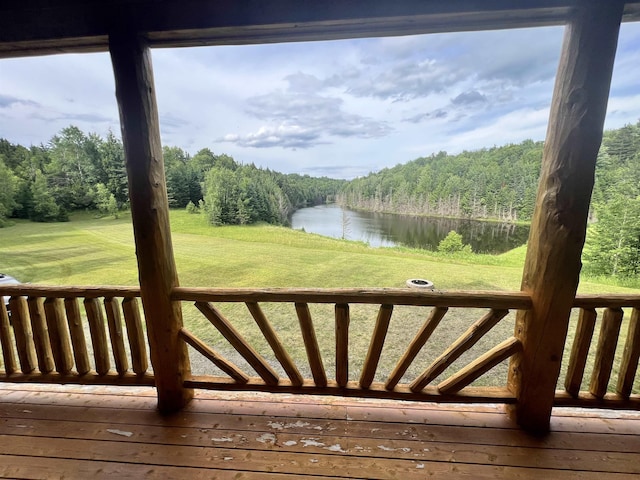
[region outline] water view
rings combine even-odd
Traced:
[[[464,243],[470,244],[474,252],[483,253],[502,253],[526,243],[529,233],[529,226],[461,219],[422,217],[413,217],[388,214],[348,210],[334,204],[330,204],[300,209],[294,213],[291,219],[292,228],[331,237],[365,242],[374,247],[404,246],[431,250],[435,250],[442,239],[452,230],[462,234]]]

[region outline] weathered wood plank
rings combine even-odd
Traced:
[[[404,374],[415,358],[432,334],[448,310],[448,307],[434,307],[425,322],[414,338],[390,375],[385,385],[388,390],[392,390],[399,382]]]
[[[123,299],[122,306],[129,344],[131,353],[132,367],[133,371],[138,374],[144,374],[148,368],[147,351],[146,347],[147,343],[145,337],[138,302],[136,297],[128,297]]]
[[[73,357],[71,349],[69,334],[65,316],[63,301],[58,298],[47,298],[44,303],[44,308],[52,353],[57,373],[66,374],[73,368]]]
[[[495,310],[493,309],[476,322],[466,331],[451,345],[419,376],[411,383],[410,387],[412,391],[417,392],[421,390],[439,375],[464,353],[472,347],[476,343],[503,318],[509,313],[508,310]]]
[[[6,374],[13,374],[17,369],[17,365],[11,332],[11,327],[7,310],[4,302],[4,298],[0,296],[0,345],[2,349],[4,370]]]
[[[590,393],[598,398],[602,398],[606,393],[612,369],[621,326],[624,314],[623,310],[619,308],[613,309],[608,307],[604,313],[601,326],[591,380],[589,389]]]
[[[27,302],[33,335],[33,339],[35,347],[39,370],[43,373],[50,373],[54,368],[53,358],[45,316],[43,304],[43,299],[39,297],[28,297]]]
[[[37,359],[33,339],[33,335],[29,318],[28,308],[26,298],[19,296],[11,296],[9,303],[11,314],[11,318],[14,331],[14,335],[20,368],[23,373],[30,373],[37,367]]]
[[[234,364],[216,352],[183,327],[180,332],[181,338],[213,363],[221,370],[226,373],[237,382],[242,384],[246,384],[250,377],[243,372]]]
[[[146,321],[151,360],[155,376],[158,395],[158,408],[165,413],[178,410],[188,403],[193,396],[193,392],[184,388],[184,379],[190,375],[190,364],[186,345],[178,335],[183,324],[180,302],[172,301],[170,295],[173,288],[179,285],[173,250],[169,220],[169,210],[150,49],[146,41],[133,29],[121,30],[132,26],[120,21],[109,34],[109,49],[114,72],[116,91],[124,148],[141,295]]]
[[[364,361],[363,368],[359,383],[361,388],[365,389],[370,386],[374,379],[377,368],[388,330],[393,311],[393,305],[381,305],[378,314],[374,330],[367,355]]]
[[[336,381],[339,387],[344,387],[349,379],[349,326],[350,320],[348,304],[335,304],[335,336],[336,348],[335,357]]]
[[[87,349],[83,323],[77,298],[64,298],[64,305],[69,329],[77,373],[78,372],[81,376],[87,373],[91,370],[91,366]]]
[[[580,390],[589,351],[595,326],[597,315],[595,309],[587,308],[582,308],[580,311],[576,332],[573,342],[571,353],[564,385],[567,392],[573,396],[577,396]]]
[[[631,393],[638,369],[638,364],[640,357],[640,308],[634,308],[630,319],[628,329],[616,390],[618,394],[628,398]]]
[[[220,332],[234,348],[254,369],[267,384],[272,385],[278,385],[279,377],[262,356],[250,345],[246,341],[242,336],[224,316],[213,305],[197,301],[195,305],[205,316]]]
[[[128,362],[128,357],[125,345],[124,332],[122,326],[122,320],[120,312],[120,306],[116,298],[105,298],[104,303],[112,352],[115,362],[116,371],[120,374],[126,373],[129,367]]]
[[[542,432],[547,431],[559,375],[571,309],[574,304],[581,266],[581,255],[585,238],[590,199],[594,183],[595,165],[601,141],[621,18],[625,2],[621,0],[603,2],[590,0],[579,3],[567,24],[557,73],[544,148],[541,172],[525,262],[521,290],[531,295],[534,308],[517,313],[515,336],[521,340],[524,350],[512,357],[509,372],[509,384],[519,399],[514,414],[519,424],[525,428]]]
[[[312,321],[311,314],[307,303],[295,303],[295,307],[299,322],[304,344],[315,385],[321,388],[326,386],[328,382],[327,379],[320,351]]]
[[[293,385],[300,385],[303,383],[303,378],[294,362],[291,358],[271,325],[258,304],[254,302],[247,302],[246,304],[249,310],[272,349],[276,358],[280,363],[287,374]]]
[[[482,375],[521,349],[521,345],[518,339],[511,337],[490,350],[469,364],[447,379],[440,383],[437,387],[438,391],[442,393],[455,393],[459,391],[470,384]]]
[[[96,372],[100,375],[106,375],[110,369],[110,363],[105,322],[102,308],[98,298],[87,298],[83,302],[87,316],[92,346]]]

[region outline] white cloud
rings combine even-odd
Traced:
[[[350,178],[442,150],[453,152],[530,139],[543,140],[562,37],[562,28],[551,28],[446,34],[323,42],[154,50],[153,60],[163,143],[187,149],[191,154],[204,147],[234,156],[236,160],[284,171]],[[119,132],[114,82],[108,53],[0,60],[0,136],[19,144],[44,143],[69,124],[105,135],[108,129]],[[623,24],[606,126],[615,127],[640,119],[640,86],[637,81],[640,58],[640,24]]]

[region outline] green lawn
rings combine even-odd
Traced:
[[[361,243],[331,239],[286,228],[267,225],[223,227],[210,227],[202,215],[189,215],[182,211],[171,211],[171,220],[175,255],[181,286],[268,287],[403,287],[408,278],[420,277],[432,280],[438,289],[473,290],[519,290],[525,251],[524,246],[501,255],[469,255],[461,257],[449,257],[430,252],[397,248],[371,248]],[[75,214],[69,223],[42,224],[22,221],[0,231],[0,270],[25,282],[59,285],[134,285],[138,283],[131,219],[127,214],[116,220],[112,218],[96,218],[89,214]],[[425,319],[428,309],[399,307],[394,313],[379,370],[388,373]],[[474,321],[484,313],[480,310],[452,309],[408,373],[408,379],[416,375]],[[375,306],[351,306],[350,352],[352,378],[356,378],[367,350],[376,314]],[[305,352],[292,305],[272,304],[263,307],[296,362],[306,371]],[[251,371],[193,306],[184,304],[185,325],[237,364]],[[324,360],[330,375],[334,364],[334,323],[332,306],[314,305],[312,312]],[[272,356],[261,334],[243,305],[222,305],[222,309],[256,349],[268,357]],[[513,317],[512,313],[456,364],[457,368],[513,333]],[[640,293],[636,290],[587,280],[580,283],[582,293]],[[481,382],[503,384],[507,369],[504,364]],[[210,374],[215,371],[196,354],[192,358],[197,371]]]

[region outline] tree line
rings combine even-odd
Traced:
[[[373,211],[414,215],[438,216],[508,221],[529,220],[534,209],[543,143],[527,140],[523,143],[473,151],[466,151],[454,156],[443,152],[424,157],[353,180],[344,188],[339,197],[339,202],[346,207]]]
[[[192,155],[177,147],[163,147],[169,207],[204,213],[213,225],[266,222],[284,225],[294,209],[334,200],[346,207],[399,214],[499,220],[506,222],[530,220],[534,208],[543,147],[543,143],[527,140],[520,143],[451,155],[441,152],[349,181],[282,173],[239,163],[226,154],[215,154],[207,147]],[[76,127],[71,126],[62,130],[45,145],[25,147],[0,138],[0,227],[10,218],[24,218],[36,221],[64,221],[73,210],[95,210],[115,215],[128,207],[128,186],[121,140],[112,133],[103,138],[93,133],[86,134]],[[605,132],[598,157],[587,239],[584,252],[585,269],[592,274],[634,278],[640,274],[640,127],[639,123]]]
[[[94,133],[86,134],[74,125],[63,129],[45,145],[25,147],[0,138],[0,227],[10,218],[21,218],[41,222],[66,221],[70,212],[81,210],[93,210],[117,216],[118,212],[128,208],[128,187],[122,141],[110,131],[104,138]],[[237,224],[263,221],[284,225],[293,209],[333,200],[336,193],[347,181],[293,174],[283,174],[251,165],[242,165],[226,154],[215,154],[208,148],[201,149],[193,156],[178,147],[165,146],[163,150],[168,199],[170,208],[185,208],[191,204],[191,211],[205,211],[213,224]]]
[[[544,143],[527,140],[520,143],[451,155],[441,152],[376,172],[349,182],[340,192],[337,202],[349,208],[409,215],[440,216],[509,222],[530,220],[534,211]],[[640,275],[640,122],[604,132],[602,145],[597,158],[596,177],[590,212],[590,219],[584,254],[585,270],[592,274],[631,278]]]

